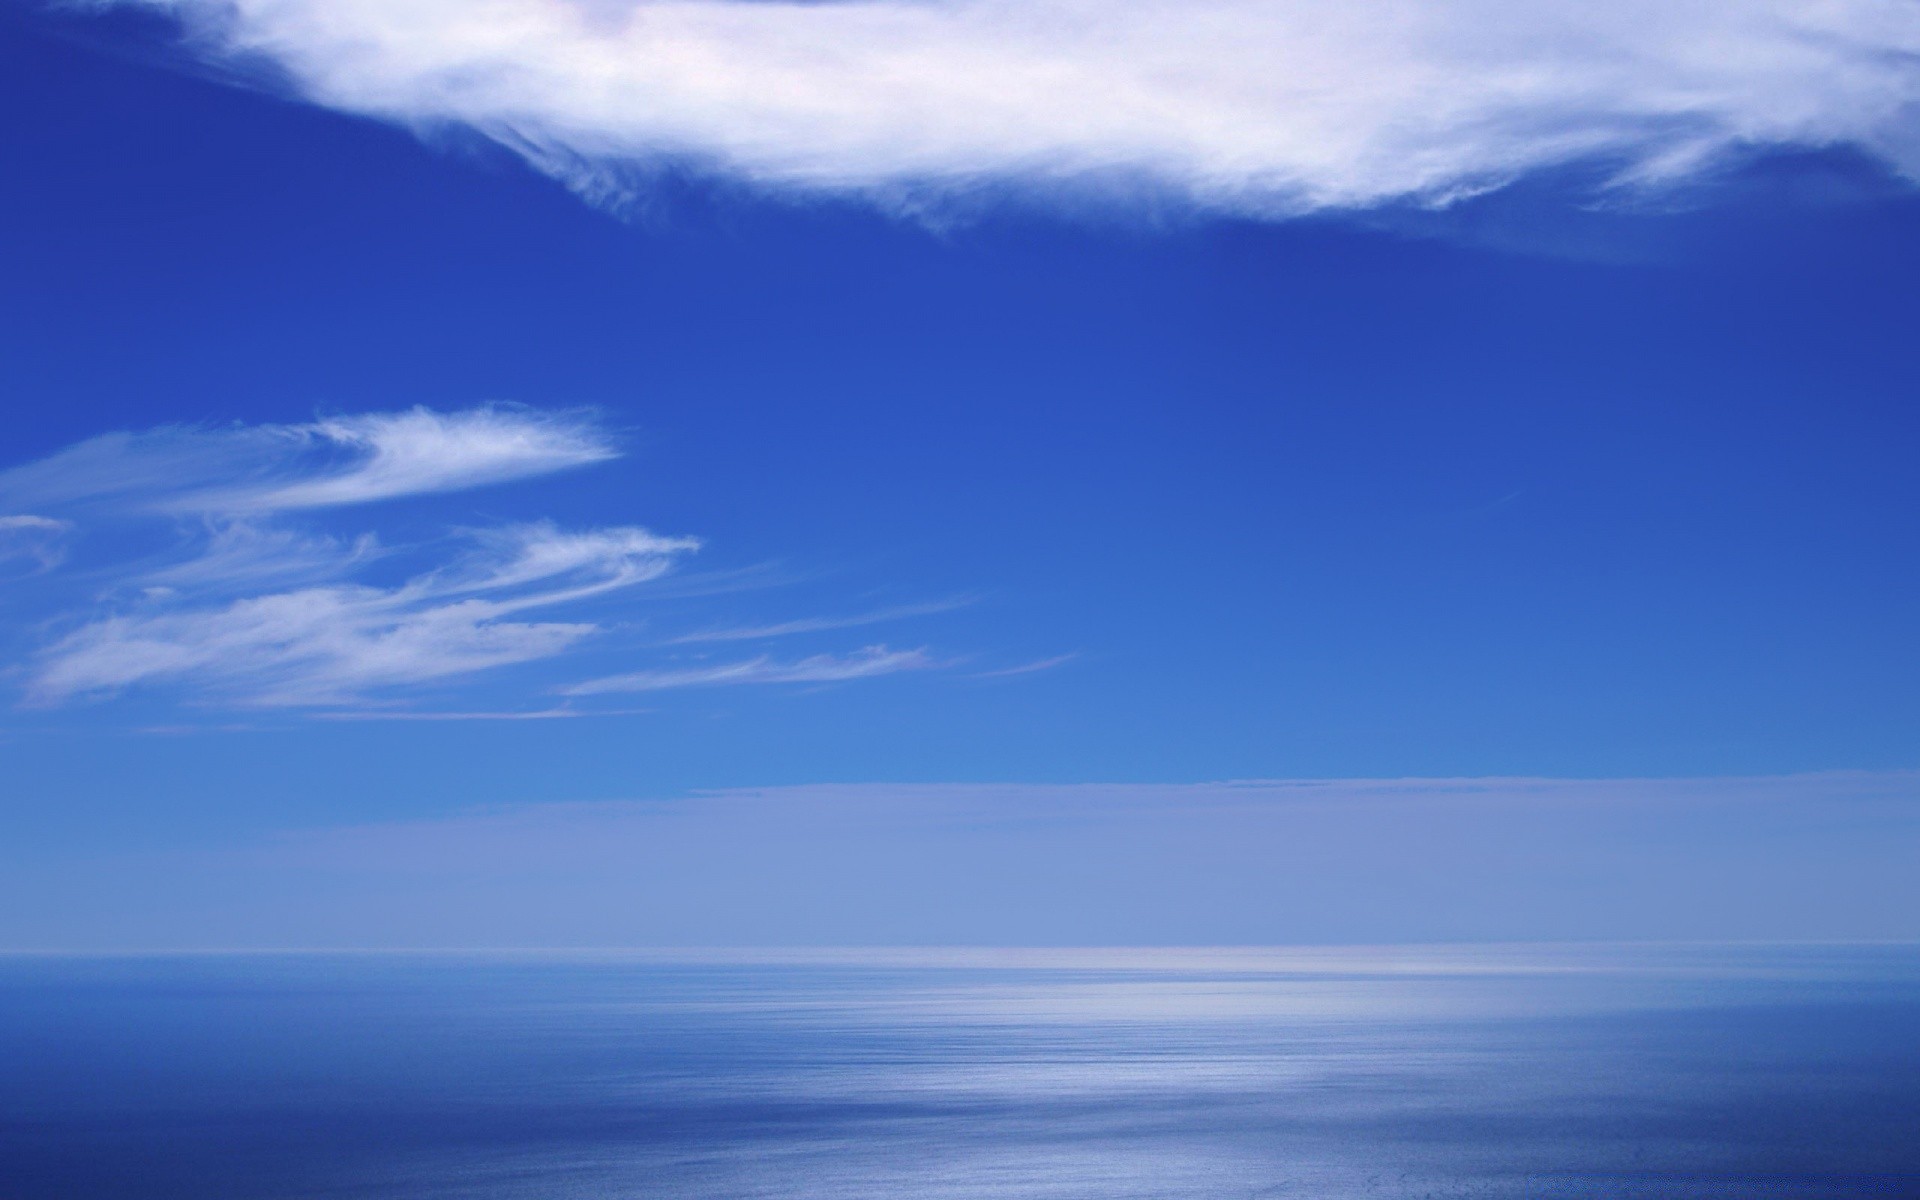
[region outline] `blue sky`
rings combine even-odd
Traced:
[[[1662,6],[1660,20],[1493,3],[1409,3],[1391,28],[1315,5],[1096,6],[682,4],[627,24],[624,4],[381,5],[184,1],[88,10],[0,7],[0,358],[8,418],[0,487],[7,795],[0,830],[19,896],[0,940],[20,944],[374,939],[365,923],[221,926],[209,912],[280,911],[259,847],[345,828],[462,829],[477,811],[650,801],[713,790],[872,785],[1185,785],[1248,779],[1699,779],[1699,794],[1646,784],[1676,814],[1739,777],[1793,777],[1798,814],[1730,825],[1675,815],[1692,852],[1618,835],[1617,875],[1676,880],[1754,830],[1725,886],[1758,897],[1774,878],[1856,880],[1851,899],[1804,921],[1733,903],[1726,921],[1673,919],[1675,935],[1905,936],[1890,846],[1912,849],[1920,700],[1912,278],[1920,258],[1912,14],[1890,4]],[[1248,886],[1131,926],[1157,941],[1659,934],[1643,907],[1519,878],[1476,893],[1462,858],[1458,915],[1429,921],[1418,897],[1367,906],[1394,837],[1247,828],[1197,807],[1190,828]],[[875,865],[845,913],[895,907],[889,920],[587,922],[624,890],[517,900],[527,939],[1021,940],[964,888],[902,900],[897,863],[942,841],[830,815],[835,861]],[[1324,894],[1371,918],[1317,920],[1228,850],[1255,836],[1326,842]],[[1064,872],[1025,900],[1036,939],[1129,940],[1101,911],[1127,879]],[[517,892],[483,870],[378,889],[346,866],[300,891],[309,913],[375,893],[395,912]],[[1012,832],[991,851],[955,848],[942,870],[1046,875],[1037,843]],[[1515,841],[1548,859],[1597,835],[1572,817]],[[497,926],[420,919],[416,938],[488,942]],[[1191,895],[1181,870],[1141,870],[1152,894]],[[1834,800],[1861,772],[1876,780],[1872,812]],[[997,829],[1012,793],[961,791]],[[687,853],[728,879],[727,856],[691,833]],[[228,880],[197,902],[173,889],[195,872]],[[1524,894],[1546,915],[1531,924],[1494,919]]]

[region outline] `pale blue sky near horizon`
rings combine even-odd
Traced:
[[[1756,5],[1676,5],[1658,28],[1596,17],[1566,38],[1558,7],[1427,0],[1432,40],[1342,14],[1296,29],[1251,0],[1207,0],[1208,21],[1160,25],[1166,6],[1064,7],[1052,26],[991,5],[749,5],[702,0],[632,29],[564,5],[512,0],[519,42],[425,6],[176,3],[72,7],[0,1],[0,592],[1,946],[908,941],[1288,941],[1588,937],[1920,937],[1901,863],[1920,845],[1920,660],[1915,308],[1920,28],[1879,2],[1847,0],[1785,33]],[[1400,779],[1406,795],[1306,817],[1284,789]],[[372,830],[386,858],[288,864],[285,848]],[[1346,54],[1352,78],[1292,93],[1271,72]],[[1202,802],[1227,780],[1274,781],[1257,811]],[[1566,89],[1481,86],[1536,61]],[[518,861],[498,819],[561,859]],[[1457,779],[1514,799],[1459,809]]]

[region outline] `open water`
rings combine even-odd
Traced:
[[[0,958],[0,1196],[7,1200],[273,1200],[296,1197],[564,1200],[799,1197],[1030,1200],[1236,1198],[1705,1198],[1920,1197],[1920,950],[1910,947],[1690,947],[814,952],[750,954],[278,954]]]

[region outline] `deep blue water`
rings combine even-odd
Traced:
[[[737,956],[331,954],[0,958],[0,1196],[8,1200],[335,1197],[589,1198],[770,1197],[1060,1198],[1311,1197],[1920,1197],[1920,951],[1913,948],[1508,948],[1454,950],[994,951]]]

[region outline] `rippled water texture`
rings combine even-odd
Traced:
[[[13,1200],[142,1197],[242,1198],[1119,1197],[1920,1197],[1920,951],[1910,948],[1506,948],[1453,950],[996,951],[739,955],[278,955],[0,958],[0,1196]]]

